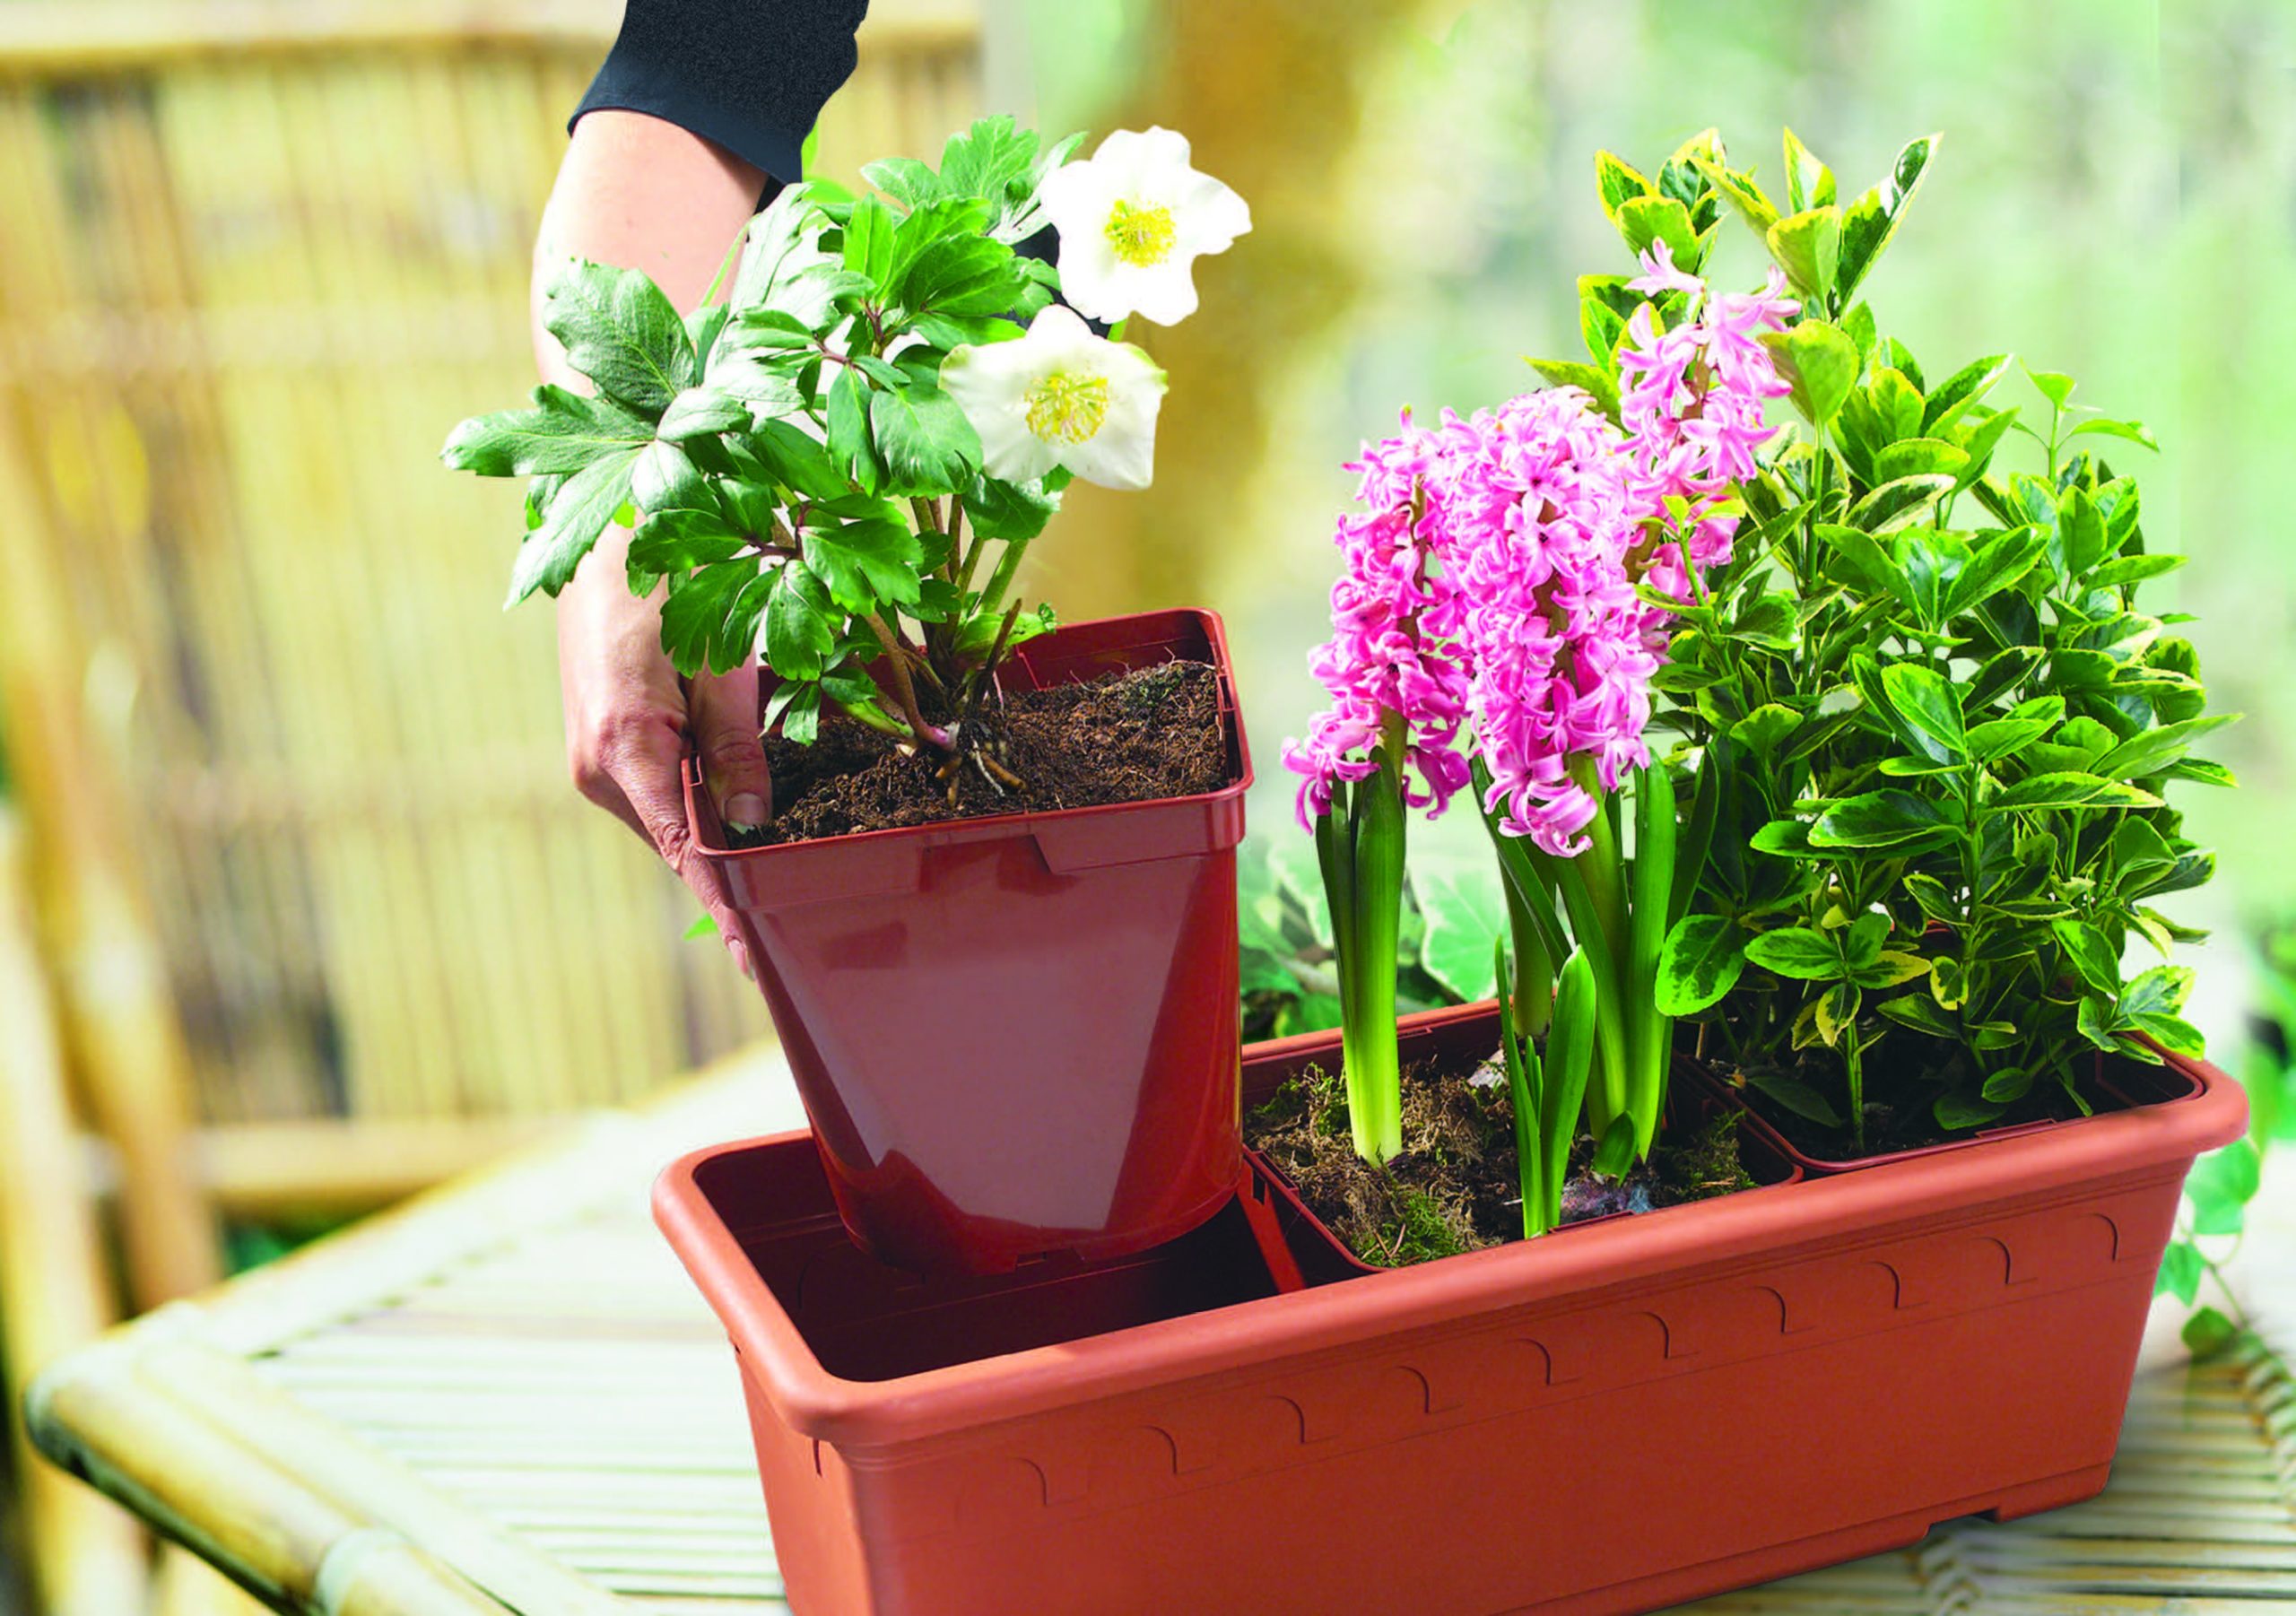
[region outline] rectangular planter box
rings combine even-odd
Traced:
[[[1283,1294],[1234,1266],[1152,1253],[1119,1288],[1091,1268],[1024,1269],[960,1300],[914,1290],[904,1305],[832,1238],[829,1192],[805,1151],[786,1142],[708,1150],[671,1167],[657,1188],[657,1215],[735,1344],[789,1600],[801,1616],[992,1616],[1174,1612],[1440,1616],[1639,1612],[1914,1542],[1935,1523],[1973,1512],[2021,1516],[2092,1495],[2107,1479],[2159,1260],[2193,1156],[2239,1134],[2246,1105],[2237,1084],[2191,1064],[2190,1097],[1834,1177],[1786,1183],[1419,1266],[1316,1284],[1334,1268],[1296,1221],[1289,1235],[1309,1285]],[[818,1248],[796,1263],[793,1224],[813,1229]],[[1269,1082],[1269,1057],[1253,1050],[1250,1082]]]

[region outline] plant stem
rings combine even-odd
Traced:
[[[870,618],[867,622],[885,652],[883,659],[894,699],[916,739],[947,753],[955,751],[956,740],[949,732],[928,723],[923,716],[909,671],[907,653],[897,633],[880,618]]]
[[[1381,1164],[1402,1150],[1399,1051],[1396,1030],[1396,977],[1406,822],[1402,797],[1404,737],[1400,715],[1389,714],[1378,751],[1379,770],[1356,785],[1352,802],[1353,873],[1352,886],[1354,990],[1348,1006],[1358,1032],[1345,1071],[1353,1138],[1359,1156]]]
[[[1627,1099],[1635,1119],[1638,1156],[1647,1160],[1665,1105],[1672,1021],[1657,1008],[1657,961],[1667,928],[1675,862],[1675,799],[1671,778],[1662,761],[1639,767],[1633,778],[1637,840],[1631,873],[1632,899],[1622,999],[1629,1020],[1629,1050],[1631,1065]]]

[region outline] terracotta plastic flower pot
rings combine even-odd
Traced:
[[[1001,675],[1005,689],[1040,688],[1185,659],[1216,667],[1229,749],[1228,785],[1205,795],[938,823],[738,851],[728,849],[708,793],[689,770],[686,804],[698,846],[721,874],[807,1109],[839,1209],[857,1241],[894,1266],[986,1273],[1048,1252],[1103,1258],[1170,1240],[1214,1214],[1233,1193],[1241,1170],[1238,1080],[1239,969],[1235,856],[1251,773],[1220,620],[1209,612],[1175,611],[1082,623],[1030,640],[1011,655]]]
[[[1168,1612],[1452,1616],[1638,1612],[1914,1542],[1935,1523],[1971,1512],[2019,1516],[2088,1497],[2104,1483],[2181,1179],[2196,1152],[2238,1136],[2246,1106],[2237,1084],[2190,1065],[2192,1096],[1939,1154],[1589,1225],[1564,1235],[1276,1294],[1222,1279],[1210,1258],[1143,1263],[1120,1286],[1088,1268],[1028,1270],[946,1306],[930,1286],[855,1273],[856,1253],[793,1247],[792,1224],[822,1228],[830,1195],[804,1150],[788,1142],[706,1151],[671,1168],[657,1188],[657,1215],[736,1346],[788,1599],[800,1616],[1099,1616]],[[1303,1273],[1331,1273],[1295,1226]]]

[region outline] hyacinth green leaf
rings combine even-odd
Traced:
[[[1839,258],[1840,292],[1846,299],[1870,272],[1900,226],[1941,143],[1943,135],[1934,134],[1909,142],[1897,155],[1887,178],[1853,201],[1843,213]]]
[[[1665,242],[1673,265],[1683,269],[1694,269],[1701,260],[1701,248],[1688,210],[1680,201],[1669,196],[1650,195],[1630,198],[1617,207],[1614,222],[1631,250],[1639,257],[1650,252],[1657,242]]]
[[[1648,179],[1639,171],[1610,152],[1599,150],[1595,158],[1598,189],[1605,217],[1616,223],[1621,207],[1630,201],[1652,195],[1654,188]]]
[[[1952,375],[1930,392],[1924,406],[1923,431],[1935,437],[1982,399],[2007,370],[2012,356],[1999,354],[1975,361]]]
[[[1883,669],[1880,682],[1902,735],[1934,761],[1949,764],[1967,756],[1968,742],[1960,699],[1952,684],[1933,668],[1914,663],[1894,663]]]
[[[1658,958],[1656,979],[1657,1007],[1664,1016],[1688,1016],[1707,1009],[1725,997],[1741,977],[1745,959],[1745,934],[1741,928],[1718,915],[1690,915],[1679,921],[1666,935]]]
[[[1603,414],[1615,422],[1619,418],[1619,387],[1614,377],[1602,369],[1578,361],[1530,359],[1526,361],[1551,386],[1576,387],[1587,393]]]
[[[1872,848],[1900,846],[1924,840],[1958,829],[1957,821],[1947,805],[1901,789],[1891,788],[1860,795],[1834,803],[1810,825],[1810,845],[1821,848]]]
[[[1782,218],[1767,231],[1766,239],[1771,255],[1796,290],[1822,305],[1836,285],[1840,248],[1841,216],[1839,209],[1830,204],[1810,208]]]
[[[1822,427],[1835,418],[1856,385],[1860,362],[1855,343],[1839,327],[1822,320],[1805,318],[1783,333],[1764,333],[1761,339],[1770,351],[1782,378],[1790,383],[1792,403],[1813,424]]]
[[[1631,1115],[1622,1114],[1613,1118],[1598,1142],[1591,1165],[1591,1170],[1598,1177],[1613,1179],[1621,1177],[1632,1168],[1636,1156],[1635,1121]]]

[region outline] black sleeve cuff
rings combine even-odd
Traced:
[[[828,99],[850,76],[857,60],[854,35],[866,12],[866,0],[628,0],[619,38],[567,126],[594,109],[622,109],[649,114],[709,140],[783,183],[801,178],[803,144]]]

